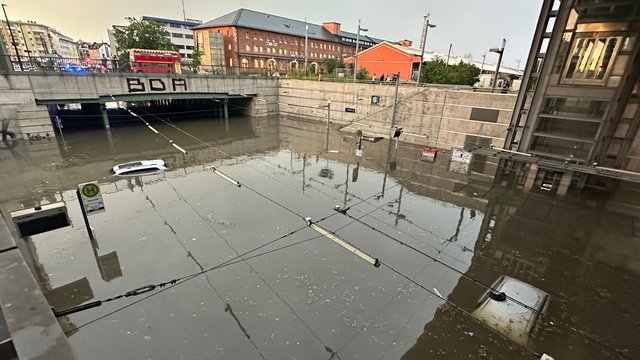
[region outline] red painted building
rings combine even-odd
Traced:
[[[359,52],[357,63],[358,68],[366,68],[371,78],[374,74],[378,79],[383,74],[386,76],[396,73],[400,73],[400,81],[406,81],[415,80],[421,58],[421,50],[410,46],[412,41],[402,40],[397,45],[384,41],[368,49]],[[354,56],[343,61],[347,64],[353,64],[355,60]]]

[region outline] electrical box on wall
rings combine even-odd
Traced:
[[[55,203],[47,204],[33,208],[13,211],[10,213],[20,237],[25,237],[34,235],[64,227],[69,226],[70,223],[65,202],[57,202]]]

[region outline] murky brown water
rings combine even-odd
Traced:
[[[228,133],[220,120],[184,120],[175,124],[231,156],[205,146],[165,125],[156,128],[190,152],[183,156],[164,139],[139,126],[114,127],[110,135],[99,129],[65,134],[65,142],[52,139],[0,149],[2,212],[59,200],[66,201],[73,226],[28,238],[19,244],[53,307],[57,309],[118,295],[147,284],[156,284],[212,267],[306,225],[301,216],[324,220],[318,223],[384,263],[377,269],[308,227],[246,256],[261,255],[208,272],[185,283],[141,296],[124,298],[60,319],[79,359],[458,359],[467,358],[506,359],[535,358],[532,352],[546,352],[558,359],[614,359],[624,355],[640,358],[639,325],[640,220],[612,210],[606,194],[558,197],[539,192],[526,193],[448,171],[448,155],[440,153],[435,164],[420,161],[420,148],[400,143],[397,152],[386,141],[365,144],[365,158],[356,163],[353,139],[332,131],[326,153],[324,125],[284,119],[233,118]],[[556,321],[540,320],[526,349],[487,329],[465,313],[430,293],[437,292],[466,311],[472,311],[485,290],[478,282],[489,285],[501,275],[513,276],[548,292],[551,298],[546,311]],[[89,217],[98,239],[93,245],[88,239],[75,195],[76,184],[96,179],[101,183],[107,212]],[[111,177],[110,168],[120,162],[141,159],[164,158],[169,168],[164,174],[123,178]],[[331,209],[336,205],[351,207],[348,214],[414,248],[409,248]],[[246,186],[238,188],[205,168],[211,164]],[[429,258],[451,265],[455,271]]]

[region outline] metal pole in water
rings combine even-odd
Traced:
[[[82,201],[82,197],[80,193],[80,190],[76,190],[76,195],[78,199],[82,214],[84,221],[90,240],[95,240],[92,227],[90,225],[87,214]]]

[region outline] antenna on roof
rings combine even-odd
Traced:
[[[182,6],[183,18],[185,22],[187,21],[185,9],[184,0],[182,0]]]

